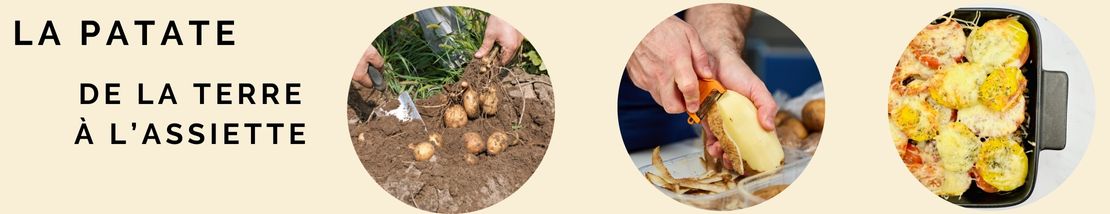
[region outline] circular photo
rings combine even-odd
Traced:
[[[500,202],[522,186],[534,172],[546,153],[554,125],[554,99],[552,85],[542,60],[529,41],[508,22],[482,11],[461,7],[433,7],[416,12],[397,21],[380,34],[367,48],[354,67],[347,105],[347,113],[351,142],[363,166],[382,188],[402,202],[426,211],[455,213],[475,211]]]
[[[966,207],[1009,207],[1046,194],[1056,187],[1071,173],[1085,149],[1090,136],[1091,120],[1078,118],[1093,118],[1093,97],[1087,71],[1074,46],[1060,30],[1043,18],[1015,9],[999,7],[961,8],[941,15],[914,36],[898,60],[889,89],[888,115],[894,144],[900,157],[913,176],[932,193],[949,202]],[[1085,77],[1069,87],[1069,75]]]
[[[649,185],[675,200],[695,207],[712,210],[733,210],[753,206],[770,199],[784,190],[799,177],[815,153],[825,122],[825,97],[819,71],[807,48],[791,30],[772,16],[745,6],[733,4],[709,4],[690,8],[666,17],[648,33],[635,49],[624,70],[617,98],[617,112],[622,139],[629,154],[645,178],[645,188]]]

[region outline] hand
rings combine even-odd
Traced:
[[[719,165],[721,165],[726,169],[732,169],[732,166],[728,156],[722,155],[724,150],[720,147],[720,143],[718,139],[712,132],[708,130],[704,120],[702,123],[703,138],[703,142],[707,152],[711,157],[715,158],[719,158],[718,163],[723,163]]]
[[[729,51],[727,50],[714,54],[718,68],[716,75],[714,74],[724,87],[729,90],[735,91],[743,95],[752,101],[757,110],[757,116],[764,130],[773,131],[775,127],[774,118],[778,110],[777,104],[764,83],[747,65],[736,51]]]
[[[713,78],[713,72],[710,63],[710,57],[702,46],[697,33],[691,26],[676,17],[671,16],[652,29],[638,45],[626,66],[630,78],[636,86],[650,93],[655,101],[668,113],[674,114],[688,112],[696,112],[700,104],[700,99],[698,85],[698,78]]]
[[[740,52],[744,47],[745,36],[743,32],[747,27],[751,17],[752,9],[744,6],[724,3],[696,6],[686,11],[686,19],[701,35],[700,39],[705,46],[708,53],[716,60],[712,63],[718,68],[714,74],[726,89],[738,92],[751,100],[757,109],[757,116],[764,130],[772,131],[775,127],[773,119],[778,109],[777,105],[761,80],[756,76],[742,59]],[[719,158],[725,163],[729,163],[728,157],[722,155],[723,151],[720,146],[717,136],[707,129],[703,129],[705,146],[710,156]],[[731,168],[731,164],[724,164],[727,168]]]
[[[501,64],[508,64],[512,59],[514,55],[520,47],[524,38],[522,34],[506,22],[495,16],[491,15],[487,18],[487,23],[483,41],[480,47],[475,53],[474,58],[483,58],[491,51],[495,43],[501,46],[501,54],[500,58]]]
[[[359,60],[353,73],[352,80],[367,88],[371,88],[375,85],[367,74],[368,66],[372,66],[380,71],[384,63],[383,59],[375,48],[371,45],[370,45]]]

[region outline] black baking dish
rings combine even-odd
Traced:
[[[966,207],[1006,207],[1020,204],[1030,197],[1036,183],[1038,169],[1039,151],[1044,150],[1062,150],[1066,144],[1067,92],[1068,78],[1065,72],[1043,70],[1042,45],[1040,31],[1035,21],[1028,14],[1017,10],[1000,8],[961,8],[952,13],[953,18],[969,21],[977,21],[976,25],[980,26],[987,21],[1016,16],[1028,33],[1030,52],[1028,58],[1021,67],[1022,72],[1028,81],[1026,93],[1026,121],[1021,128],[1027,134],[1022,143],[1028,156],[1028,173],[1024,185],[1008,192],[988,193],[984,192],[973,184],[962,196],[950,196],[946,198],[949,202]]]

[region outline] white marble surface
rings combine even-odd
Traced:
[[[1093,86],[1087,66],[1078,49],[1066,34],[1057,26],[1033,11],[1017,8],[1028,13],[1033,17],[1041,31],[1042,53],[1042,62],[1044,70],[1065,71],[1069,77],[1068,96],[1067,137],[1067,144],[1064,150],[1059,151],[1049,150],[1041,151],[1038,169],[1038,175],[1033,195],[1025,203],[1031,203],[1049,194],[1064,182],[1071,174],[1083,156],[1091,139],[1095,113]]]

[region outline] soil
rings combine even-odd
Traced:
[[[376,109],[389,110],[398,107],[397,95],[374,91],[352,84],[348,104],[349,128],[353,145],[364,167],[384,190],[405,203],[427,211],[455,213],[475,211],[492,205],[504,199],[521,187],[533,173],[545,155],[552,133],[554,121],[554,102],[549,77],[545,75],[533,75],[514,69],[496,67],[497,73],[479,72],[480,61],[474,60],[459,79],[470,82],[471,87],[499,87],[500,101],[497,113],[493,116],[471,119],[465,126],[458,128],[445,128],[442,114],[448,105],[460,102],[450,96],[461,89],[457,84],[447,85],[444,92],[429,98],[414,100],[423,121],[401,122],[392,116],[376,116],[371,113]],[[467,132],[477,132],[484,140],[495,132],[505,132],[509,137],[508,147],[498,155],[478,154],[476,164],[469,164],[465,159],[467,155],[462,135]],[[408,145],[428,141],[429,133],[440,133],[443,137],[442,147],[437,148],[433,158],[427,161],[416,161]]]

